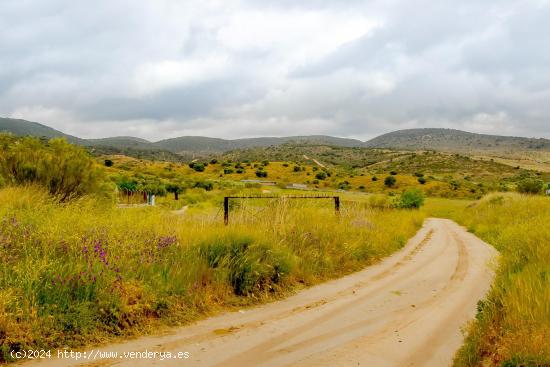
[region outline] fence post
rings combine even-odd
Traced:
[[[229,197],[224,197],[224,224],[227,225],[228,225],[229,217]]]
[[[335,206],[335,210],[336,214],[339,214],[340,208],[340,199],[337,195],[336,197],[334,197]]]

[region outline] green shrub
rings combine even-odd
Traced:
[[[522,193],[531,194],[540,194],[543,189],[544,184],[541,180],[526,178],[528,179],[524,179],[517,184],[517,188],[518,192]]]
[[[101,184],[101,172],[87,151],[82,148],[69,144],[63,139],[58,138],[43,142],[36,138],[24,138],[20,139],[7,135],[1,135],[0,140],[0,149],[2,153],[0,157],[0,175],[4,177],[8,183],[17,184],[35,183],[47,188],[49,192],[64,201],[70,198],[99,191]]]
[[[318,172],[315,177],[319,180],[323,180],[327,178],[327,174],[325,172],[321,171],[322,172]]]
[[[285,276],[291,272],[291,264],[283,254],[275,251],[268,246],[257,244],[249,237],[241,236],[228,236],[207,241],[200,244],[199,249],[200,256],[207,262],[208,266],[225,276],[227,280],[231,285],[236,295],[248,295],[270,290],[273,284],[279,283]]]
[[[419,183],[423,185],[428,181],[423,177],[419,177],[418,180]]]
[[[255,173],[257,177],[262,178],[268,177],[266,176],[268,175],[266,171],[262,170],[260,170],[258,169]]]
[[[205,171],[205,164],[201,163],[194,163],[192,167],[191,168],[197,172],[201,172]]]
[[[395,177],[391,176],[387,176],[384,181],[384,183],[387,187],[391,188],[391,187],[395,186],[396,182],[396,181]]]
[[[350,183],[347,181],[343,181],[338,184],[338,188],[341,190],[349,190],[351,187]]]
[[[401,195],[399,203],[399,207],[409,209],[417,209],[421,207],[424,203],[424,194],[418,189],[408,189]]]
[[[194,187],[197,188],[201,188],[207,191],[209,191],[213,190],[214,186],[212,182],[199,181],[195,183]]]

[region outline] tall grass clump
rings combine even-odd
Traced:
[[[401,248],[423,223],[423,213],[416,211],[371,208],[344,203],[338,216],[329,203],[312,204],[277,201],[270,203],[245,203],[234,207],[229,226],[225,226],[217,208],[191,208],[184,216],[159,207],[118,208],[107,202],[84,196],[64,202],[53,196],[43,186],[5,187],[0,192],[0,361],[10,361],[9,351],[25,348],[75,347],[104,341],[108,338],[147,332],[158,326],[182,324],[215,311],[275,299],[297,289],[357,270]]]
[[[497,248],[502,255],[495,282],[486,300],[479,303],[477,319],[471,327],[465,344],[456,357],[454,366],[550,366],[550,199],[546,197],[514,194],[492,194],[457,215],[457,219],[477,235]]]

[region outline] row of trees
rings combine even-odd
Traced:
[[[200,181],[192,182],[167,182],[156,180],[138,180],[134,178],[131,179],[127,178],[120,178],[116,183],[119,190],[130,194],[139,192],[159,196],[165,196],[169,193],[173,194],[175,200],[179,200],[179,195],[185,192],[189,188],[200,188],[209,191],[213,190],[214,186],[211,182]]]

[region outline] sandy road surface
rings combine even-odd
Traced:
[[[245,311],[228,313],[201,321],[191,326],[173,330],[173,334],[156,337],[146,337],[102,348],[101,351],[141,351],[190,352],[190,358],[186,360],[154,360],[116,359],[79,363],[99,366],[113,365],[250,366],[447,366],[462,342],[461,327],[474,316],[477,301],[482,298],[490,286],[492,275],[490,263],[496,258],[496,251],[476,237],[449,220],[430,219],[402,250],[378,264],[358,273],[308,289],[284,300]],[[75,360],[52,360],[38,365],[76,365]]]
[[[304,155],[303,154],[304,159],[308,160],[312,160],[314,163],[323,168],[327,168],[326,167],[325,165],[321,163],[317,160],[313,158],[309,158],[308,156]]]

